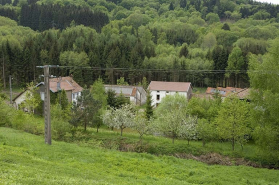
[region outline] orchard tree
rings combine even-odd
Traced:
[[[109,108],[111,109],[106,110],[102,117],[103,123],[109,127],[111,127],[116,128],[121,130],[121,135],[122,137],[123,130],[126,128],[131,128],[134,126],[135,108],[133,104],[126,104],[121,107],[117,109]]]
[[[151,123],[150,125],[151,120],[148,120],[145,115],[144,112],[141,112],[139,110],[134,118],[134,123],[132,127],[135,130],[139,133],[140,137],[140,143],[142,143],[142,139],[144,134],[146,134],[150,131],[151,127]]]
[[[196,130],[197,124],[197,119],[198,121],[197,117],[189,116],[187,116],[187,118],[186,116],[184,120],[183,118],[183,122],[179,131],[179,134],[178,134],[180,138],[182,138],[187,139],[188,143],[189,146],[190,139],[191,140],[196,140],[198,138],[197,135],[197,128]]]
[[[231,140],[232,150],[236,149],[235,148],[236,141],[237,142],[239,142],[243,147],[243,144],[247,141],[245,137],[251,133],[250,122],[250,112],[248,103],[245,101],[240,100],[235,96],[230,96],[225,99],[225,100],[221,105],[221,107],[218,113],[218,116],[215,121],[217,132],[221,139]]]
[[[171,137],[173,143],[176,138],[179,137],[182,126],[187,118],[186,110],[187,108],[187,98],[182,95],[176,94],[174,95],[166,96],[158,107],[155,112],[157,118],[154,123],[155,130],[162,133],[167,136]]]

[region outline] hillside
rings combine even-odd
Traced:
[[[279,172],[275,170],[259,169],[249,167],[239,166],[228,167],[215,165],[211,166],[191,160],[178,159],[173,157],[161,156],[158,157],[147,154],[127,153],[123,153],[111,150],[97,148],[82,147],[75,144],[71,144],[62,142],[53,142],[53,146],[45,145],[42,137],[33,135],[7,128],[0,127],[0,132],[0,184],[99,184],[227,184],[267,184],[274,185],[279,183],[278,178]]]
[[[115,84],[117,78],[124,77],[131,84],[139,84],[145,76],[148,81],[154,80],[169,81],[190,81],[195,87],[212,86],[222,86],[249,87],[247,71],[249,62],[250,54],[265,55],[271,43],[278,35],[279,21],[278,17],[279,6],[265,3],[261,3],[250,0],[146,0],[139,1],[129,0],[100,0],[94,1],[90,0],[66,1],[24,0],[20,1],[2,0],[0,7],[1,24],[0,31],[1,58],[4,63],[1,68],[1,72],[5,72],[3,82],[5,87],[9,74],[13,75],[15,85],[20,86],[32,81],[41,81],[38,77],[43,72],[35,66],[47,64],[66,66],[50,72],[55,76],[73,74],[75,80],[82,85],[91,85],[98,77],[102,77],[106,83]]]

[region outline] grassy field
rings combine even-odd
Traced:
[[[30,134],[8,128],[0,127],[0,184],[169,184],[215,184],[236,184],[240,185],[249,184],[253,184],[272,185],[279,184],[279,171],[241,166],[222,166],[216,165],[210,166],[197,161],[180,159],[168,156],[156,156],[149,154],[142,154],[125,152],[120,152],[113,150],[101,149],[98,145],[89,147],[62,142],[53,141],[51,146],[45,145],[43,137]]]

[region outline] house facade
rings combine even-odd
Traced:
[[[25,90],[18,94],[13,100],[13,106],[17,109],[19,109],[19,105],[23,103],[25,101],[26,97],[27,90],[28,91],[30,90],[26,89]]]
[[[116,94],[116,96],[120,95],[121,93],[132,102],[136,104],[137,105],[142,105],[146,103],[146,100],[147,94],[143,87],[139,86],[131,86],[113,85],[104,85],[106,92],[109,90],[113,90]]]
[[[73,80],[73,78],[68,76],[69,77],[64,77],[52,78],[49,80],[50,90],[53,93],[57,93],[62,90],[65,90],[67,97],[68,101],[71,102],[76,102],[78,97],[81,96],[81,93],[83,89],[80,85]],[[38,84],[37,87],[39,87],[39,92],[42,100],[44,100],[44,96],[45,92],[44,82],[42,82]]]
[[[62,90],[65,90],[67,97],[67,98],[69,102],[73,102],[77,101],[78,96],[81,96],[81,91],[84,89],[76,83],[72,78],[73,77],[61,77],[59,78],[51,78],[49,83],[50,85],[50,91],[53,93],[57,93]],[[19,109],[19,105],[21,104],[25,101],[26,97],[26,92],[30,90],[26,89],[25,90],[16,96],[13,100],[13,106],[18,109]],[[45,101],[44,100],[45,92],[44,82],[41,82],[35,86],[38,88],[38,93],[40,94],[41,100]]]
[[[148,91],[149,89],[153,102],[152,100],[152,104],[155,108],[156,107],[161,103],[162,99],[168,95],[173,95],[177,93],[184,96],[189,100],[191,98],[192,92],[192,86],[190,82],[171,82],[155,81],[151,81],[150,86],[149,84]]]

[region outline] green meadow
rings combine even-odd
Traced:
[[[82,144],[53,141],[51,146],[45,144],[43,136],[39,136],[8,128],[0,127],[0,184],[169,184],[210,184],[214,185],[221,184],[233,184],[244,185],[248,184],[267,185],[272,185],[279,184],[279,170],[273,170],[241,166],[231,166],[209,165],[192,160],[180,159],[171,156],[159,155],[157,156],[145,153],[137,153],[123,152],[101,148],[98,143],[91,143],[89,147]]]

